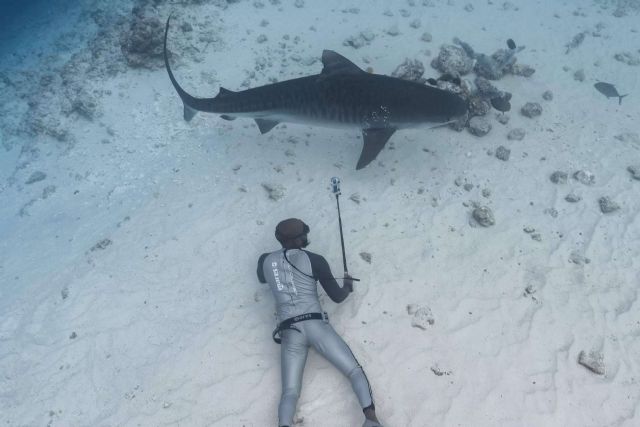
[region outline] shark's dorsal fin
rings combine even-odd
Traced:
[[[334,51],[328,50],[324,50],[322,56],[323,69],[321,73],[322,75],[343,74],[353,74],[366,73],[362,69],[346,58]]]
[[[373,161],[384,147],[389,138],[392,136],[396,129],[394,128],[381,128],[377,129],[363,129],[363,133],[364,145],[359,159],[356,168],[358,170],[363,168]]]
[[[268,132],[275,127],[275,126],[279,124],[279,122],[271,120],[259,119],[255,119],[255,121],[262,135]]]
[[[219,92],[218,96],[222,96],[229,95],[235,93],[235,92],[229,90],[222,87],[221,86]]]

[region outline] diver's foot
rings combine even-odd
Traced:
[[[382,424],[377,421],[376,421],[369,419],[365,419],[365,421],[362,427],[383,427]]]

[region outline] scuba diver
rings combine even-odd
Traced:
[[[374,403],[369,382],[363,370],[348,346],[328,322],[328,318],[323,311],[318,298],[317,285],[318,280],[332,301],[338,303],[343,302],[353,290],[353,278],[346,273],[341,288],[337,283],[325,258],[317,254],[304,250],[309,244],[308,235],[310,228],[300,219],[292,218],[281,221],[276,227],[275,236],[282,246],[279,250],[261,255],[258,262],[257,274],[260,283],[268,283],[275,298],[278,324],[273,334],[274,341],[281,345],[281,371],[282,391],[278,414],[280,427],[291,427],[302,384],[302,378],[309,347],[312,347],[349,379],[365,415],[364,427],[382,427],[376,416]]]

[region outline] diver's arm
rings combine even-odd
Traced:
[[[257,272],[257,276],[260,283],[267,283],[265,276],[264,277],[263,264],[265,259],[268,255],[269,254],[265,253],[260,256],[260,257],[258,261]]]
[[[329,265],[325,258],[317,254],[311,252],[305,251],[309,257],[311,263],[313,276],[317,278],[325,291],[332,301],[339,303],[345,300],[352,290],[352,287],[346,286],[340,287],[333,276]]]

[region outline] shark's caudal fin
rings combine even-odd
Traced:
[[[622,99],[623,98],[629,95],[627,94],[619,96],[619,105],[621,105]]]
[[[373,161],[384,147],[386,143],[396,130],[395,128],[382,128],[378,129],[363,129],[363,137],[364,143],[362,151],[356,167],[356,171],[363,168]]]
[[[184,111],[183,116],[186,121],[190,121],[195,115],[197,111],[189,106],[186,100],[191,97],[187,92],[183,90],[181,86],[179,85],[172,72],[169,64],[167,46],[167,39],[170,22],[172,15],[170,15],[167,20],[165,29],[164,40],[164,46],[163,50],[165,66],[168,73],[170,79],[175,89],[178,93],[183,102],[184,106]]]
[[[164,46],[163,50],[165,66],[171,82],[183,102],[184,108],[184,119],[189,122],[195,115],[199,111],[216,112],[216,98],[196,98],[186,92],[178,83],[170,67],[169,63],[167,45],[167,40],[170,21],[172,16],[170,15],[166,23],[164,38]],[[218,96],[223,96],[232,92],[225,89],[221,88]]]
[[[184,104],[183,105],[183,114],[184,120],[188,122],[189,121],[196,115],[197,111],[189,107],[188,105]]]

